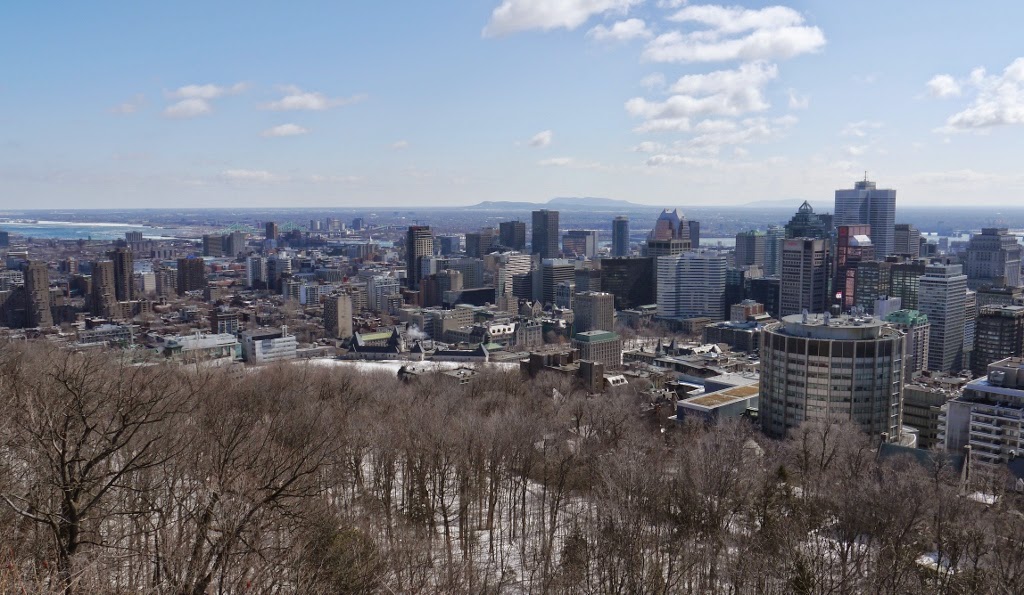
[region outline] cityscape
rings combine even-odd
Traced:
[[[699,5],[673,0],[499,0],[480,13],[472,44],[589,43],[602,49],[561,49],[565,60],[605,60],[631,42],[642,47],[641,64],[685,65],[675,85],[648,74],[643,86],[672,96],[621,100],[636,134],[685,134],[675,140],[637,141],[643,165],[554,156],[551,129],[457,156],[438,144],[432,159],[506,161],[509,192],[489,168],[448,200],[437,174],[414,168],[321,176],[288,164],[305,150],[262,169],[241,169],[233,158],[273,159],[247,142],[221,146],[212,131],[204,150],[225,152],[212,162],[158,129],[220,116],[256,84],[167,86],[148,125],[143,94],[107,112],[196,167],[191,182],[172,181],[141,166],[125,178],[80,178],[87,156],[58,176],[22,166],[47,143],[7,142],[10,164],[0,175],[0,312],[0,593],[1024,593],[1024,261],[1024,210],[1016,164],[1000,165],[1023,147],[1003,129],[1024,123],[1024,60],[982,44],[985,58],[1011,64],[999,75],[978,67],[965,76],[925,72],[914,102],[969,100],[968,106],[934,125],[935,147],[901,148],[874,119],[849,123],[839,135],[852,141],[841,164],[763,156],[759,150],[801,135],[795,111],[814,121],[817,86],[772,89],[780,67],[819,58],[846,41],[841,9]],[[374,100],[367,94],[329,96],[289,83],[255,110],[270,116],[343,111]],[[516,169],[502,152],[529,152],[529,167],[569,171],[557,184]],[[259,133],[262,140],[312,136],[313,123],[297,118]],[[910,173],[913,151],[927,151],[948,177]],[[387,153],[409,154],[415,146],[406,139],[390,142]],[[784,95],[789,116],[767,112]],[[20,98],[0,85],[0,106]],[[377,24],[366,8],[351,20]],[[946,167],[949,150],[965,164]],[[452,132],[471,145],[473,131]]]

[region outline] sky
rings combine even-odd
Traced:
[[[926,3],[886,1],[711,4],[673,0],[451,0],[439,2],[104,1],[60,2],[9,2],[0,21],[0,208],[461,206],[487,200],[544,201],[557,196],[599,196],[655,205],[733,205],[780,198],[831,202],[833,192],[867,175],[881,187],[896,188],[901,205],[1024,205],[1024,47],[1019,42],[1024,2],[995,0],[976,6],[941,0]]]

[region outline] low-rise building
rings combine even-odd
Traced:
[[[287,334],[287,326],[279,329],[269,328],[242,332],[242,354],[245,361],[252,363],[267,363],[271,362],[296,359],[298,345],[295,336]]]

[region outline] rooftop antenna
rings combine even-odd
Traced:
[[[868,180],[868,173],[865,169],[864,176],[864,181],[867,182]]]

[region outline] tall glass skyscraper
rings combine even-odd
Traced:
[[[835,190],[835,198],[834,225],[869,225],[871,229],[870,237],[875,250],[875,258],[881,260],[893,253],[895,245],[895,229],[896,189],[877,189],[874,182],[868,181],[865,176],[864,180],[856,182],[854,189]]]

